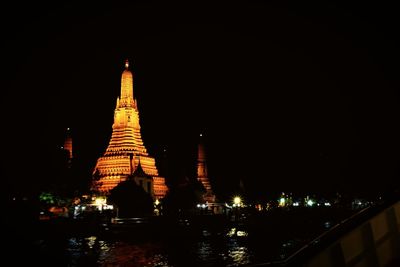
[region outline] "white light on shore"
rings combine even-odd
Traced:
[[[234,197],[234,201],[233,199],[234,204],[237,204],[235,205],[240,206],[242,200],[241,199],[239,196]]]

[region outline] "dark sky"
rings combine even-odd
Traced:
[[[132,4],[123,1],[94,5],[57,1],[49,5],[35,3],[10,5],[2,10],[2,91],[1,106],[3,143],[2,177],[13,187],[39,185],[54,178],[47,170],[53,163],[67,126],[73,129],[75,152],[84,177],[92,168],[107,146],[110,135],[115,102],[120,90],[120,77],[125,59],[130,58],[135,81],[134,94],[138,99],[143,139],[150,154],[159,159],[165,146],[169,153],[169,162],[177,174],[179,165],[189,177],[195,173],[194,161],[199,132],[205,133],[211,179],[217,192],[230,192],[241,178],[249,191],[260,195],[275,191],[307,191],[322,192],[336,190],[361,191],[377,191],[399,185],[399,128],[399,17],[394,6],[387,3],[368,4],[364,2],[341,4],[333,2],[308,1],[289,4],[283,1],[245,1],[234,4],[163,5],[148,1]]]

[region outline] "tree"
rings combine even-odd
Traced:
[[[187,211],[191,210],[195,208],[196,204],[203,202],[202,196],[205,192],[204,188],[200,182],[196,180],[191,182],[186,176],[183,182],[172,188],[171,187],[164,199],[165,210],[167,214],[175,214],[181,211]]]
[[[149,194],[145,192],[143,188],[138,185],[132,180],[127,180],[120,183],[114,188],[111,190],[110,195],[108,199],[111,203],[117,206],[118,210],[118,216],[123,218],[148,216],[153,214],[153,199]]]

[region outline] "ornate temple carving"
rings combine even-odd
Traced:
[[[125,69],[122,74],[121,83],[121,93],[119,98],[117,98],[116,108],[114,112],[114,122],[112,126],[112,135],[108,146],[103,156],[99,158],[93,172],[93,188],[101,192],[106,193],[117,185],[119,182],[124,181],[139,168],[148,176],[152,178],[149,182],[152,184],[146,183],[146,188],[151,188],[150,194],[156,199],[164,197],[167,191],[167,187],[164,178],[159,176],[154,157],[149,156],[141,137],[139,118],[139,113],[136,100],[133,94],[133,77],[132,73],[129,69],[129,62],[125,61]]]

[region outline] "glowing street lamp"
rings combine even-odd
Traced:
[[[160,204],[159,198],[158,200],[157,198],[154,202],[154,213],[157,217],[158,216],[160,215],[160,210],[163,209],[159,206]]]
[[[240,211],[239,212],[240,208],[240,207],[242,203],[242,202],[241,198],[239,196],[235,196],[237,197],[234,197],[233,201],[234,213],[234,219],[236,223],[239,219]]]
[[[280,207],[284,207],[286,204],[286,199],[283,197],[282,196],[279,200],[279,205]]]
[[[235,196],[237,197],[234,197],[233,202],[234,202],[234,206],[238,206],[237,207],[241,206],[241,202],[242,202],[241,198],[239,196]]]

